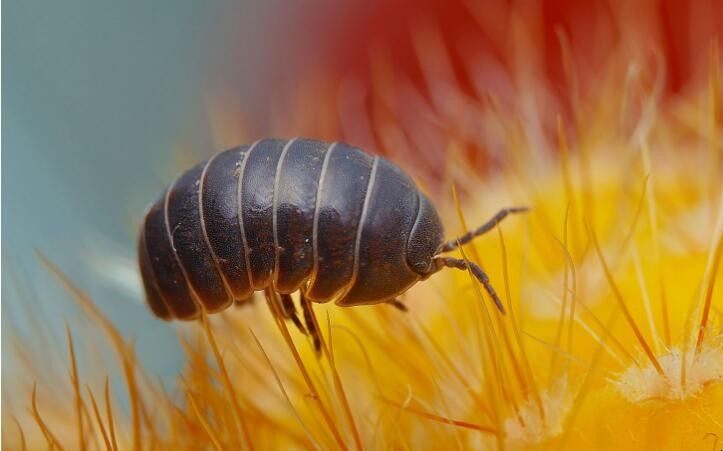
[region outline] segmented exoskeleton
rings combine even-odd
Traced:
[[[335,301],[340,306],[387,303],[403,307],[395,298],[415,283],[446,267],[469,269],[484,285],[501,311],[502,306],[484,272],[474,263],[440,255],[488,230],[509,213],[525,210],[521,208],[503,209],[488,223],[458,239],[444,243],[443,228],[436,209],[405,173],[386,159],[340,142],[329,144],[316,140],[297,138],[291,140],[265,139],[222,152],[182,174],[147,211],[139,239],[139,262],[149,305],[156,317],[186,320],[196,318],[202,310],[216,312],[263,289],[269,297],[279,295],[284,312],[297,322],[290,294],[301,289],[302,303]]]

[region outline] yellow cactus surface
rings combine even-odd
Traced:
[[[322,355],[316,356],[309,338],[278,317],[278,307],[260,299],[177,327],[188,360],[174,384],[163,386],[136,362],[132,337],[123,337],[86,294],[43,256],[40,260],[82,307],[92,327],[104,332],[113,353],[94,360],[90,369],[75,364],[77,354],[99,355],[82,330],[68,330],[69,368],[52,369],[19,350],[25,361],[25,385],[18,384],[14,411],[3,410],[3,446],[9,449],[50,447],[69,449],[341,449],[639,450],[720,449],[723,445],[723,360],[721,258],[723,243],[723,154],[719,54],[717,42],[699,43],[710,49],[695,81],[674,96],[660,94],[666,73],[661,54],[637,46],[633,35],[600,65],[594,89],[590,80],[577,80],[571,61],[562,88],[535,79],[522,62],[513,73],[515,104],[506,104],[495,97],[458,99],[439,65],[424,65],[425,57],[445,65],[432,30],[424,29],[415,41],[430,92],[447,92],[426,118],[406,121],[404,114],[379,114],[366,121],[380,135],[380,147],[402,167],[412,166],[421,157],[403,137],[432,120],[444,139],[442,166],[434,173],[409,169],[438,205],[450,238],[488,219],[501,207],[526,205],[531,211],[509,216],[491,231],[456,253],[484,267],[507,310],[503,316],[469,273],[446,270],[415,286],[402,297],[408,313],[384,305],[350,308],[315,304],[315,319],[323,336]],[[392,63],[374,54],[376,105],[391,110],[411,82],[382,69]],[[468,146],[471,125],[459,123],[464,111],[472,111],[498,163],[485,172],[471,163]],[[113,399],[107,388],[108,366],[119,366],[127,390],[124,399]],[[569,90],[572,107],[563,114],[540,99],[557,89]],[[306,109],[294,109],[291,122],[308,120]],[[524,56],[525,36],[520,31],[517,50]],[[220,130],[219,143],[234,133]]]

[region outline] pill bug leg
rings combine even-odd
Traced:
[[[307,331],[306,329],[297,315],[297,312],[292,298],[290,294],[280,294],[281,304],[281,309],[284,319],[291,320],[300,332],[306,335]]]
[[[275,304],[271,312],[278,312],[282,319],[291,321],[303,334],[307,334],[306,330],[298,317],[290,295],[286,294],[281,294],[270,288],[265,288],[264,294],[268,302]]]
[[[398,299],[396,298],[395,298],[388,301],[387,302],[389,305],[403,312],[407,312],[408,310],[407,306]]]
[[[245,305],[249,305],[256,301],[256,298],[254,293],[252,293],[252,294],[244,298],[234,300],[234,305],[238,307],[244,306]]]
[[[307,329],[312,338],[314,347],[317,357],[320,357],[321,351],[321,341],[316,321],[313,314],[311,302],[305,295],[302,289],[301,294],[301,305]]]

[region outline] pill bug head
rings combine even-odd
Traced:
[[[426,196],[420,193],[420,203],[419,212],[414,226],[410,234],[406,253],[407,263],[413,271],[425,277],[431,275],[433,266],[432,259],[437,253],[444,240],[444,230],[440,219],[436,209]]]

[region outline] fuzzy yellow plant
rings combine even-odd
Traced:
[[[553,130],[543,130],[543,112],[500,106],[493,97],[469,108],[486,110],[487,131],[505,149],[503,166],[483,176],[471,169],[462,143],[468,138],[463,129],[447,127],[444,169],[425,183],[439,203],[450,236],[458,235],[508,205],[528,205],[531,212],[506,219],[497,228],[460,250],[458,255],[484,266],[508,311],[501,316],[470,274],[449,271],[415,286],[403,297],[408,313],[384,306],[349,308],[315,305],[315,318],[324,338],[320,357],[307,338],[281,319],[277,307],[261,300],[179,327],[179,338],[187,354],[186,366],[173,386],[164,387],[138,365],[131,342],[57,266],[40,258],[83,308],[88,318],[106,334],[125,377],[129,408],[120,409],[101,378],[86,385],[84,371],[76,365],[73,343],[83,338],[68,331],[71,375],[53,387],[39,384],[26,394],[29,411],[3,412],[5,448],[127,449],[654,449],[708,449],[723,446],[723,350],[720,259],[723,247],[723,164],[719,48],[712,43],[705,80],[674,99],[660,99],[661,66],[647,66],[626,53],[600,77],[599,93],[576,100],[571,117],[553,115]],[[375,126],[392,135],[408,126],[388,116]],[[520,105],[532,105],[537,86],[520,90]],[[405,83],[386,78],[377,82],[395,92]],[[439,112],[436,122],[449,125],[456,116]],[[400,165],[416,155],[399,152]],[[44,369],[31,361],[27,366],[40,374]]]

